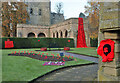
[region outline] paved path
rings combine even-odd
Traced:
[[[94,64],[94,65],[81,66],[77,67],[71,67],[69,68],[56,71],[50,74],[36,80],[37,81],[93,81],[97,80],[97,74],[98,68],[98,64]],[[86,60],[96,62],[94,63],[98,63],[98,58],[91,57],[87,56],[81,55],[71,53],[63,52],[67,55],[74,56],[75,57]],[[61,52],[59,51],[53,51],[59,53]]]
[[[96,81],[97,79],[97,75],[98,65],[96,64],[94,65],[83,66],[77,67],[75,67],[71,68],[73,67],[66,69],[60,70],[52,73],[42,78],[37,80],[38,81]]]
[[[77,54],[69,53],[63,51],[63,52],[65,55],[69,55],[74,57],[86,60],[96,62],[94,63],[98,63],[98,58],[91,57],[82,55]],[[59,51],[53,51],[59,53],[61,52]]]

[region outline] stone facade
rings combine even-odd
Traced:
[[[42,36],[37,36],[41,33],[45,35],[44,37],[59,38],[73,38],[75,40],[75,44],[76,44],[77,38],[78,24],[78,18],[71,18],[69,19],[68,19],[60,23],[49,26],[39,26],[24,24],[19,24],[17,27],[17,37],[29,37],[30,32],[31,33],[34,34],[34,37],[40,37]],[[85,23],[87,21],[84,21],[84,26],[85,24],[86,26],[84,27],[86,39],[87,45],[88,46],[90,46],[90,41],[88,31],[87,23]]]
[[[49,37],[49,33],[48,35],[49,31],[49,25],[48,27],[46,26],[39,26],[35,25],[37,26],[33,25],[23,24],[19,24],[17,27],[17,37],[30,37],[29,34],[33,34],[34,36],[31,37],[36,37],[36,38],[41,36],[38,35],[43,34],[44,34],[44,37]]]
[[[60,22],[63,22],[64,21],[64,17],[63,14],[51,13],[51,24],[56,24]]]
[[[0,37],[2,37],[2,15],[1,11],[2,7],[2,2],[0,0]]]
[[[114,54],[114,58],[112,62],[102,62],[102,58],[100,56],[99,59],[99,63],[98,78],[99,81],[120,81],[120,25],[119,21],[120,17],[119,18],[120,13],[119,6],[120,8],[120,3],[116,2],[106,2],[99,4],[101,5],[100,10],[100,22],[99,31],[100,29],[99,36],[99,42],[104,39],[110,39],[114,41],[115,43]]]
[[[27,6],[28,4],[27,11],[30,17],[30,21],[28,21],[28,24],[37,25],[45,26],[49,26],[51,24],[50,20],[51,16],[50,17],[51,9],[50,2],[26,2]]]
[[[64,17],[63,14],[52,13],[51,10],[51,2],[49,1],[47,2],[24,2],[28,5],[27,10],[27,11],[30,17],[30,20],[27,21],[27,24],[37,25],[46,26],[51,26],[49,25],[54,24],[64,21]]]
[[[78,18],[72,18],[65,20],[64,21],[64,17],[63,14],[61,14],[51,13],[50,2],[38,2],[40,3],[34,2],[30,2],[25,4],[28,4],[28,8],[27,9],[30,16],[30,22],[29,20],[27,24],[18,24],[17,27],[17,37],[44,37],[61,38],[73,38],[75,41],[75,47],[76,45],[77,38],[78,24]],[[86,18],[82,19],[84,20],[84,27],[86,39],[87,46],[90,46],[90,40],[88,32],[88,22]],[[41,12],[39,10],[40,8]],[[40,15],[38,14],[41,13]]]
[[[52,35],[51,33],[51,37],[62,38],[73,38],[77,36],[75,35],[77,31],[78,27],[78,19],[76,18],[71,18],[69,19],[68,19],[60,23],[56,24],[55,24],[50,27]],[[58,36],[57,34],[58,32]],[[54,35],[55,33],[55,37]]]

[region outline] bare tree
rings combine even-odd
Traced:
[[[98,33],[99,21],[99,11],[100,3],[98,2],[92,2],[92,0],[89,0],[88,5],[85,6],[85,13],[88,14],[89,26],[90,26],[89,31],[90,37],[93,38],[97,38],[98,37]]]
[[[58,2],[57,4],[56,2],[55,9],[56,13],[61,14],[63,14],[64,13],[62,7],[63,9],[63,3],[62,2]]]

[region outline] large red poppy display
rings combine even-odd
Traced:
[[[102,40],[100,43],[100,45],[97,50],[98,56],[99,54],[102,58],[103,59],[102,62],[108,62],[113,61],[114,55],[114,44],[115,42],[110,39],[105,39],[107,40]]]
[[[78,18],[78,29],[77,42],[77,48],[86,47],[87,47],[86,44],[85,36],[83,24],[83,18]]]
[[[5,48],[13,48],[14,46],[13,41],[5,41]]]

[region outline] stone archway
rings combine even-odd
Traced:
[[[55,33],[53,33],[53,38],[55,38]]]
[[[68,35],[68,31],[66,30],[65,30],[65,37],[66,39]]]
[[[56,34],[56,38],[60,37],[59,36],[57,31]]]
[[[61,39],[62,37],[63,39],[63,34],[61,30],[59,33]]]
[[[39,32],[38,37],[46,37],[44,33],[40,33]]]
[[[29,32],[31,33],[28,33],[27,37],[35,37],[35,34],[33,32]]]

